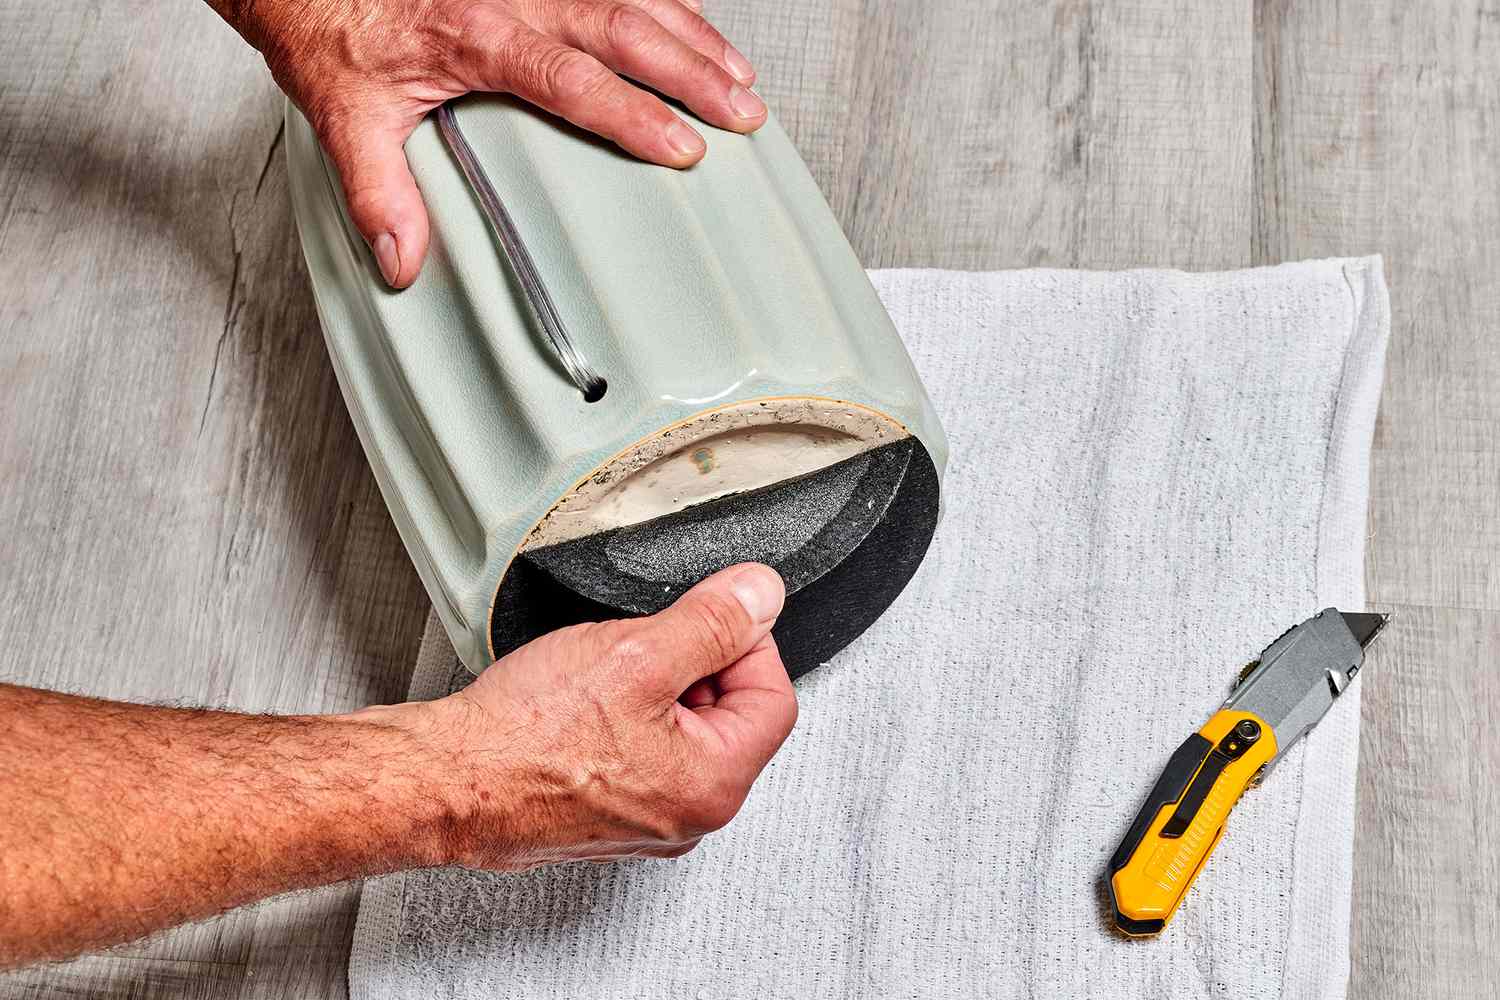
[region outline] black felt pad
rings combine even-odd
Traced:
[[[515,559],[500,586],[490,626],[495,653],[501,656],[535,637],[565,625],[652,613],[665,607],[698,580],[723,567],[746,561],[764,562],[776,568],[788,586],[787,604],[773,632],[788,670],[795,678],[830,658],[871,625],[907,584],[930,544],[938,513],[938,479],[929,455],[914,437],[863,452],[810,474],[702,504],[660,518],[533,550]]]

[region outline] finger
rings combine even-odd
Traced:
[[[700,160],[706,149],[704,139],[659,99],[627,83],[593,57],[506,17],[487,15],[476,22],[476,30],[467,35],[463,69],[467,84],[478,89],[509,92],[611,141],[636,157],[668,166],[686,167]]]
[[[696,13],[701,13],[704,8],[702,0],[677,0],[684,6]]]
[[[425,205],[407,164],[403,144],[410,130],[394,126],[379,127],[356,119],[344,119],[326,127],[320,137],[338,172],[351,220],[364,238],[386,283],[396,288],[407,288],[420,272],[429,242],[429,222]]]
[[[753,779],[777,751],[792,730],[798,714],[796,695],[773,638],[767,632],[748,653],[718,675],[715,680],[719,693],[713,704],[695,709],[680,708],[682,728],[721,756],[748,769],[744,776],[748,780]]]
[[[545,27],[564,42],[597,57],[607,67],[681,101],[703,120],[729,130],[747,132],[759,127],[766,118],[766,108],[757,95],[738,82],[721,64],[687,44],[640,7],[614,0],[576,0],[570,5],[557,7],[557,16]]]
[[[694,682],[677,700],[686,708],[698,708],[713,704],[718,696],[712,677],[707,677]]]
[[[748,563],[727,568],[703,580],[681,596],[673,605],[652,617],[639,620],[636,640],[651,663],[655,664],[664,693],[675,699],[699,679],[715,674],[741,658],[769,632],[781,610],[785,595],[782,581],[773,569],[758,564]]]
[[[701,14],[701,4],[695,7],[678,0],[621,0],[645,11],[664,27],[701,54],[711,59],[728,71],[738,82],[748,87],[754,83],[757,74],[747,58],[730,44]]]
[[[648,852],[649,856],[666,859],[679,858],[695,850],[701,841],[702,837],[696,837],[683,843],[653,850]]]

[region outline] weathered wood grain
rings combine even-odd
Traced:
[[[427,603],[364,462],[326,358],[290,217],[280,142],[281,100],[256,56],[204,6],[190,2],[42,3],[0,2],[0,256],[5,262],[0,314],[0,678],[115,697],[289,712],[340,710],[403,696]],[[104,956],[0,979],[0,996],[322,996],[340,993],[356,894],[345,888],[276,901]]]
[[[1500,304],[1500,86],[1500,9],[1491,3],[1402,4],[1371,0],[1305,4],[1268,0],[1257,9],[1258,260],[1378,251],[1385,255],[1393,312],[1388,370],[1373,456],[1368,582],[1371,605],[1396,609],[1398,625],[1365,676],[1350,995],[1448,997],[1491,995],[1500,976],[1500,855],[1495,846],[1500,748],[1489,736],[1500,723],[1500,422],[1500,340],[1494,328]]]
[[[783,4],[766,0],[710,0],[711,15],[757,62],[765,95],[804,154],[863,260],[870,264],[960,267],[1173,265],[1201,269],[1328,254],[1385,253],[1395,312],[1389,374],[1376,444],[1369,571],[1371,601],[1402,616],[1365,676],[1352,995],[1474,996],[1500,978],[1500,866],[1489,835],[1500,819],[1495,745],[1482,739],[1500,720],[1500,342],[1493,331],[1500,266],[1500,11],[1493,4],[1170,0]],[[296,245],[279,146],[280,100],[258,59],[192,0],[2,0],[0,13],[0,471],[0,679],[131,698],[311,713],[401,697],[426,602],[373,485],[328,367]],[[341,996],[356,893],[347,886],[270,902],[114,952],[0,978],[0,996],[219,997]]]
[[[732,38],[743,39],[761,69],[761,90],[788,126],[863,261],[870,266],[927,266],[976,269],[1038,265],[1106,268],[1136,266],[1230,267],[1246,264],[1251,230],[1251,22],[1247,5],[1170,2],[1020,4],[1003,0],[945,0],[933,3],[869,4],[851,14],[845,1],[826,11],[756,0],[745,0],[716,15]]]

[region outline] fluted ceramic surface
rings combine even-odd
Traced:
[[[941,429],[889,319],[801,159],[774,120],[749,137],[695,123],[710,147],[704,161],[685,172],[649,165],[507,98],[474,96],[457,104],[458,120],[522,234],[573,337],[609,382],[603,400],[586,403],[546,345],[461,172],[430,121],[407,142],[408,157],[433,222],[431,250],[420,278],[405,292],[389,292],[342,207],[337,180],[303,117],[288,107],[288,153],[296,214],[325,336],[349,408],[394,520],[460,654],[473,670],[485,666],[487,619],[499,580],[525,534],[573,485],[636,441],[705,410],[744,400],[802,395],[852,401],[887,414],[919,438],[941,471],[946,451]]]

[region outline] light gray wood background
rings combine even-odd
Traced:
[[[790,131],[866,264],[986,269],[1025,266],[1223,268],[1326,255],[1384,253],[1394,309],[1389,371],[1375,445],[1368,575],[1371,603],[1399,615],[1365,675],[1351,995],[1487,996],[1500,977],[1500,740],[1500,192],[1500,3],[1391,0],[908,0],[904,2],[709,0],[711,15],[759,66],[762,92]],[[0,0],[0,678],[105,696],[314,713],[401,698],[427,603],[368,473],[324,353],[291,219],[282,156],[280,99],[258,58],[194,0]],[[340,997],[357,889],[348,885],[274,901],[110,953],[0,978],[0,997]]]

